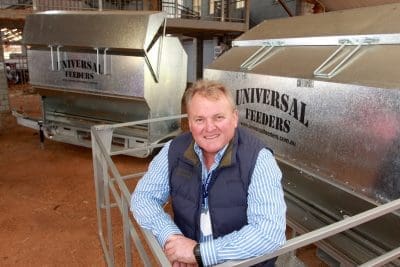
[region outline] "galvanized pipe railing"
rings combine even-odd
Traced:
[[[123,123],[111,125],[103,125],[93,126],[91,131],[94,177],[96,196],[96,205],[98,221],[98,233],[103,250],[106,262],[108,266],[115,266],[114,244],[113,239],[111,207],[115,205],[110,202],[110,192],[114,200],[122,215],[124,251],[126,266],[134,266],[131,253],[131,241],[132,239],[141,259],[145,266],[152,266],[150,258],[140,240],[139,235],[134,226],[134,222],[129,213],[130,193],[124,181],[129,178],[139,178],[144,173],[129,175],[122,177],[110,156],[139,150],[152,148],[161,146],[161,144],[157,144],[138,148],[115,151],[111,151],[112,134],[115,128],[126,127],[148,123],[153,123],[165,120],[173,120],[185,117],[185,115],[180,115],[163,118],[145,120],[128,123]],[[141,232],[144,236],[152,252],[153,256],[161,266],[170,266],[169,262],[151,232],[142,229]],[[103,225],[103,209],[105,209],[105,225]],[[104,235],[104,226],[106,235]]]
[[[117,128],[181,118],[185,118],[185,114],[167,117],[110,125],[101,125],[92,127],[92,140],[94,175],[97,208],[99,237],[108,267],[115,265],[112,230],[111,206],[115,206],[110,201],[109,192],[114,198],[122,216],[125,258],[125,262],[126,266],[133,266],[136,264],[132,261],[131,248],[131,240],[133,240],[136,248],[145,266],[150,266],[150,257],[154,257],[161,266],[171,266],[156,239],[149,230],[139,229],[144,236],[147,244],[151,248],[152,255],[148,255],[139,237],[140,234],[134,226],[135,222],[131,214],[129,214],[130,193],[125,183],[125,179],[142,177],[143,173],[121,176],[111,157],[113,155],[123,154],[129,151],[140,149],[149,149],[163,144],[151,145],[147,145],[139,148],[116,151],[111,151],[111,144],[113,131]],[[258,263],[287,253],[291,253],[299,248],[312,244],[372,220],[400,209],[400,199],[387,203],[363,212],[356,215],[347,217],[340,221],[290,239],[278,250],[271,254],[261,256],[241,261],[230,261],[217,265],[218,267],[237,266],[250,266]],[[386,263],[394,260],[400,257],[400,248],[397,248],[365,263],[361,266],[380,266]],[[105,209],[107,233],[107,241],[103,231],[102,209]]]
[[[94,179],[96,195],[96,203],[98,222],[98,233],[103,250],[106,262],[108,266],[115,266],[114,252],[113,231],[111,211],[112,204],[109,197],[111,193],[122,215],[125,262],[126,266],[133,266],[131,254],[131,238],[145,266],[151,266],[150,258],[147,254],[140,240],[139,235],[134,226],[129,214],[130,193],[124,182],[124,178],[119,173],[109,154],[109,151],[103,143],[106,137],[102,137],[98,131],[92,129],[92,145],[93,153]],[[143,231],[149,245],[156,251],[158,246],[157,242],[150,232]],[[164,267],[168,261],[166,257],[163,261],[163,253],[159,253],[156,257]],[[105,225],[103,225],[103,209],[105,209]]]
[[[250,266],[266,260],[286,253],[322,240],[329,237],[377,218],[400,209],[400,199],[398,199],[382,205],[358,214],[356,215],[347,217],[342,220],[337,222],[288,240],[285,245],[274,253],[242,261],[228,262],[218,265],[221,267],[235,266],[240,267]],[[391,259],[400,257],[400,248],[388,253],[391,255]],[[377,258],[374,260],[375,264],[383,264],[387,257],[382,257],[381,261]],[[371,266],[366,263],[366,266]]]

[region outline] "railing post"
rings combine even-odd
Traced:
[[[110,179],[106,161],[103,154],[101,152],[98,142],[101,142],[105,147],[109,154],[111,150],[111,144],[113,129],[105,129],[99,130],[94,127],[91,129],[92,133],[92,152],[93,156],[94,178],[96,197],[96,203],[98,222],[98,232],[108,266],[114,266],[115,262],[114,258],[113,237],[112,231],[111,208],[109,188],[109,183]],[[107,233],[108,249],[103,233],[102,212],[103,204],[106,211],[106,225]],[[93,132],[97,131],[98,140],[93,133]]]
[[[130,267],[132,266],[131,244],[131,239],[129,227],[130,227],[129,220],[129,204],[123,195],[121,197],[122,214],[123,228],[123,240],[124,244],[125,260],[125,266]]]
[[[98,0],[98,9],[99,11],[103,11],[103,6],[102,1],[104,0]]]
[[[221,22],[224,22],[225,20],[225,7],[224,9],[225,5],[225,0],[221,0]]]
[[[93,167],[94,171],[94,180],[96,199],[96,205],[98,225],[98,232],[100,241],[103,249],[106,262],[109,267],[114,265],[113,247],[107,247],[105,238],[103,234],[102,211],[102,206],[104,203],[104,185],[107,174],[107,164],[105,159],[102,153],[98,142],[102,141],[95,137],[93,133],[97,129],[91,128],[92,136],[91,140],[92,144]]]
[[[38,9],[37,4],[38,6],[37,1],[38,0],[33,0],[32,3],[32,7],[34,12],[36,12]]]
[[[107,166],[105,166],[105,170],[103,170],[103,183],[104,201],[106,216],[107,234],[108,242],[109,254],[111,262],[111,266],[115,266],[114,249],[113,235],[112,226],[112,221],[111,206],[110,193],[109,189],[110,175],[109,177]]]
[[[246,14],[245,15],[245,19],[246,29],[249,29],[250,27],[250,1],[252,0],[244,0],[245,2],[245,10]]]

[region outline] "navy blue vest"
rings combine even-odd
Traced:
[[[234,138],[230,143],[217,169],[214,171],[209,184],[208,201],[213,233],[214,238],[225,235],[233,231],[238,230],[247,224],[247,193],[253,171],[259,151],[266,146],[262,141],[249,133],[244,129],[239,127],[236,130]],[[175,222],[185,236],[198,241],[200,237],[200,228],[199,224],[200,218],[202,197],[201,166],[200,162],[193,148],[194,142],[191,133],[186,133],[172,140],[168,153],[170,188],[170,192]]]

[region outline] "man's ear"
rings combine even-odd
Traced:
[[[189,116],[188,115],[187,119],[189,130],[190,132],[191,130],[191,128],[192,124]]]
[[[239,113],[237,109],[235,108],[233,112],[234,112],[235,123],[235,127],[239,126],[238,125],[239,117]]]

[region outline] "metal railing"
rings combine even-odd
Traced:
[[[132,257],[132,240],[141,259],[145,266],[151,266],[151,259],[156,260],[160,266],[171,266],[154,236],[149,231],[139,228],[129,210],[130,198],[131,193],[126,185],[127,179],[136,179],[141,177],[145,172],[139,172],[123,176],[119,172],[111,157],[116,155],[125,154],[140,149],[151,149],[162,146],[164,144],[152,144],[137,148],[127,150],[111,151],[112,134],[115,129],[122,127],[128,127],[140,124],[153,123],[186,117],[184,115],[177,115],[168,117],[132,122],[110,125],[100,125],[92,127],[92,140],[94,175],[95,184],[99,235],[106,261],[108,266],[115,266],[114,254],[112,215],[111,208],[118,208],[121,214],[122,219],[125,262],[126,266],[133,266]],[[250,266],[268,259],[288,253],[292,253],[297,249],[317,242],[372,220],[400,209],[400,198],[353,216],[347,217],[340,221],[290,239],[285,245],[274,253],[241,261],[230,261],[218,265],[219,267],[236,266]],[[380,266],[400,257],[400,248],[397,248],[363,264],[362,266]],[[145,245],[151,249],[151,256],[145,251]],[[140,236],[144,237],[146,244],[140,242]],[[111,203],[110,192],[115,202]]]
[[[3,0],[1,1],[0,2],[0,8],[3,9],[8,9],[23,8],[27,8],[32,7],[32,0]]]
[[[231,22],[245,22],[246,20],[246,1],[242,0],[217,0],[219,1],[214,1],[214,10],[209,10],[213,12],[213,15],[209,15],[212,17],[215,17],[222,21]]]
[[[175,18],[198,19],[214,21],[229,22],[246,22],[246,16],[247,0],[205,0],[201,1],[199,6],[197,1],[186,1],[185,4],[181,4],[179,0],[163,0],[161,4],[162,6],[162,11],[166,12],[169,18]]]
[[[163,146],[163,144],[144,145],[137,148],[123,149],[116,151],[111,150],[113,131],[118,128],[154,123],[165,120],[174,120],[185,117],[181,115],[164,118],[108,125],[93,126],[91,132],[94,176],[94,180],[96,196],[96,205],[98,221],[98,232],[105,259],[108,266],[115,266],[114,248],[113,219],[111,209],[117,207],[121,214],[123,229],[123,238],[125,262],[125,266],[133,266],[132,247],[132,241],[140,259],[145,266],[152,266],[152,259],[156,259],[158,265],[165,266],[171,266],[154,236],[148,231],[138,227],[129,210],[131,192],[129,191],[125,182],[127,179],[140,178],[145,172],[140,172],[122,176],[118,170],[111,157],[122,154],[126,154],[134,151],[152,149]],[[149,254],[140,240],[140,237],[144,237],[151,253]],[[114,202],[111,202],[110,194],[112,195]]]
[[[199,19],[200,17],[200,10],[198,6],[187,6],[180,4],[176,1],[172,0],[169,1],[167,0],[163,1],[162,2],[162,8],[160,9],[166,13],[168,18],[172,18],[193,19]]]
[[[246,22],[246,11],[248,0],[217,0],[187,1],[183,2],[176,0],[161,0],[159,6],[153,5],[153,1],[147,0],[4,0],[0,2],[0,9],[18,10],[18,12],[36,12],[50,10],[90,10],[94,11],[113,10],[157,10],[166,12],[169,18],[199,19],[217,21],[240,22]]]

